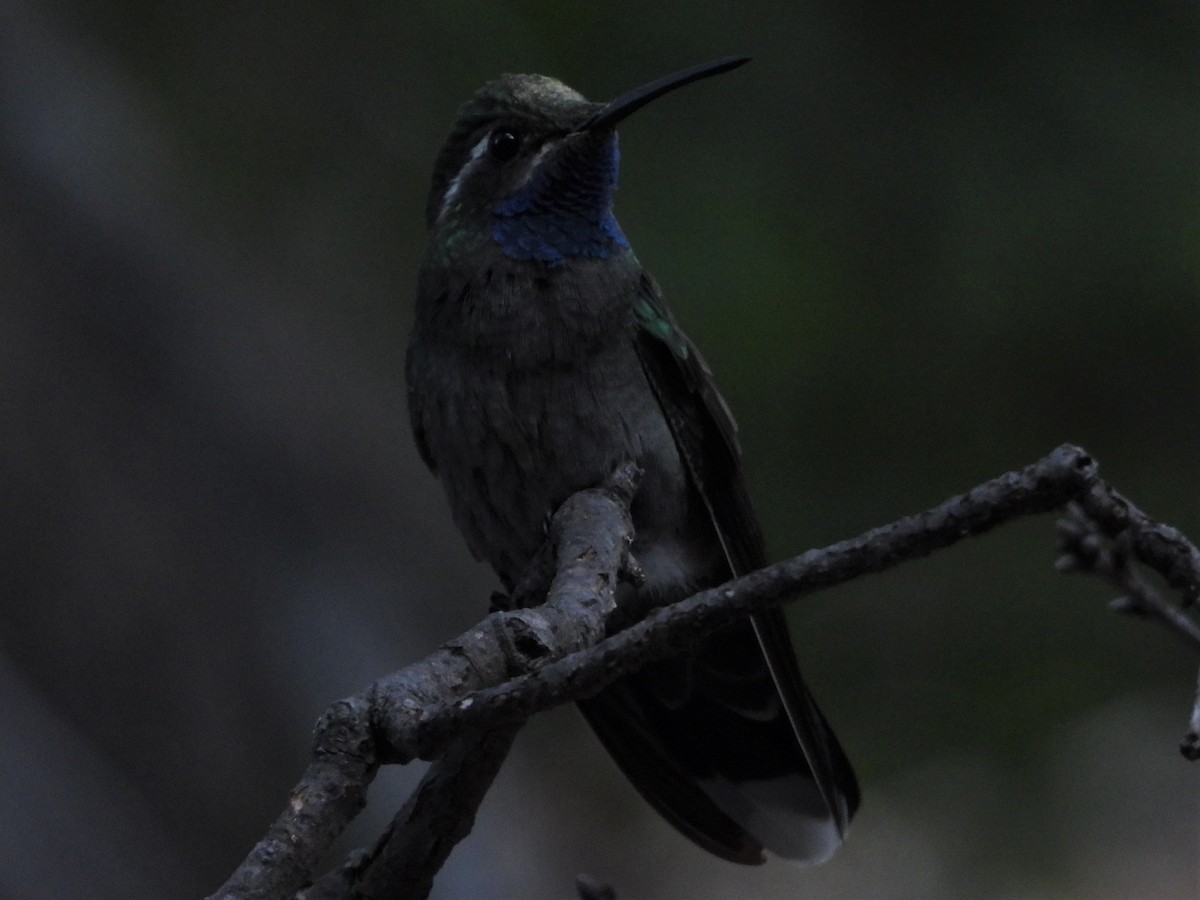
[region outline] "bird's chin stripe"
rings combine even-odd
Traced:
[[[548,141],[539,148],[526,167],[520,183],[513,190],[517,190],[527,184],[537,170],[542,160],[551,150],[556,142],[554,141]]]
[[[448,185],[443,197],[439,210],[437,221],[442,221],[448,210],[455,202],[463,184],[476,166],[478,161],[486,152],[491,135],[490,131],[474,146],[465,163]],[[552,143],[547,141],[532,158],[526,168],[525,174],[518,188],[527,183],[543,158],[552,148]]]
[[[459,191],[469,172],[486,151],[490,138],[490,133],[485,135],[473,148],[467,160],[459,171],[450,182],[443,196],[437,219],[440,222],[455,200]]]
[[[739,781],[735,784],[723,778],[702,779],[699,784],[716,804],[773,854],[804,865],[814,865],[826,861],[841,844],[843,838],[830,814],[815,782],[809,777],[793,774],[775,778]]]

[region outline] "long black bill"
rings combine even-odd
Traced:
[[[669,92],[698,80],[729,71],[751,61],[749,56],[730,56],[701,64],[661,78],[632,90],[615,99],[579,127],[576,131],[584,131],[613,126],[646,104]]]

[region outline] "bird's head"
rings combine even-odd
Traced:
[[[615,128],[620,121],[655,98],[695,80],[727,71],[747,61],[746,57],[730,57],[677,73],[630,91],[607,104],[591,102],[561,82],[543,75],[505,75],[482,86],[460,110],[454,126],[436,161],[426,218],[436,250],[449,261],[494,244],[506,256],[554,267],[578,257],[606,258],[628,250],[628,244],[612,214],[612,196],[616,186],[619,156]]]

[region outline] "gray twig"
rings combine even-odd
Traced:
[[[619,467],[603,487],[572,495],[553,517],[550,532],[558,573],[538,562],[522,579],[517,601],[538,602],[538,583],[547,602],[537,608],[495,612],[424,660],[377,681],[364,692],[334,705],[317,724],[313,762],[293,792],[286,809],[213,899],[270,900],[293,896],[308,884],[314,866],[349,821],[363,808],[367,789],[381,762],[408,762],[415,756],[386,740],[386,721],[422,719],[422,709],[448,700],[469,709],[471,692],[533,671],[564,654],[596,643],[604,636],[606,621],[615,609],[615,588],[627,562],[634,529],[628,511],[641,472],[632,464]],[[373,881],[372,863],[380,857],[388,871],[407,870],[408,896],[420,896],[424,867],[441,861],[470,829],[475,812],[524,719],[520,718],[464,729],[420,758],[439,757],[406,807],[405,823],[388,829],[394,841],[385,840],[306,892],[309,900],[353,895],[360,881]],[[422,829],[442,842],[440,860],[422,841]]]
[[[1200,760],[1200,678],[1198,678],[1196,697],[1190,719],[1188,729],[1180,746],[1181,753],[1190,761]]]
[[[624,674],[677,653],[738,618],[868,573],[882,571],[984,532],[1017,517],[1059,509],[1074,501],[1063,528],[1070,568],[1084,569],[1118,582],[1127,600],[1200,646],[1200,635],[1190,617],[1161,598],[1128,564],[1133,559],[1158,572],[1190,604],[1200,593],[1200,552],[1179,531],[1153,521],[1099,479],[1095,462],[1080,448],[1064,445],[1030,467],[1003,475],[927,511],[763,569],[655,611],[622,631],[607,636],[619,577],[634,577],[627,552],[633,536],[628,510],[637,479],[631,469],[621,469],[605,487],[574,495],[555,516],[549,537],[553,552],[542,552],[513,591],[513,606],[537,601],[552,571],[558,570],[544,606],[496,613],[423,661],[378,681],[363,693],[334,705],[318,725],[314,762],[269,833],[214,898],[276,898],[292,896],[305,885],[317,860],[363,803],[366,789],[380,763],[445,757],[401,813],[378,846],[308,892],[308,898],[346,896],[372,882],[367,876],[376,860],[386,860],[377,871],[392,896],[422,896],[452,845],[468,831],[475,811],[514,734],[530,715],[555,705],[592,696]],[[450,784],[462,775],[472,741],[491,745],[494,755],[474,783],[459,792]],[[1200,757],[1200,696],[1189,736]],[[457,798],[453,815],[440,815],[445,798]],[[396,877],[411,888],[397,894]]]
[[[1146,541],[1138,536],[1141,528],[1152,527],[1159,536],[1162,528],[1139,512],[1137,517],[1123,516],[1125,527],[1115,533],[1110,543],[1105,541],[1104,517],[1096,516],[1081,503],[1071,503],[1059,523],[1060,547],[1064,554],[1055,565],[1061,571],[1094,574],[1107,580],[1123,593],[1109,605],[1116,612],[1157,619],[1195,648],[1200,649],[1200,626],[1184,611],[1167,600],[1130,564],[1139,559],[1154,566],[1170,583],[1173,579],[1180,588],[1187,603],[1193,595],[1195,579],[1200,573],[1200,569],[1188,571],[1195,561],[1187,550],[1191,545],[1178,531],[1170,528],[1172,552],[1148,551]],[[1094,502],[1091,510],[1100,509]],[[1164,545],[1153,545],[1160,551]]]

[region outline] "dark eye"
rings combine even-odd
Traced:
[[[495,159],[502,162],[508,161],[515,157],[521,145],[521,136],[511,129],[499,128],[490,135],[488,146],[489,154]]]

